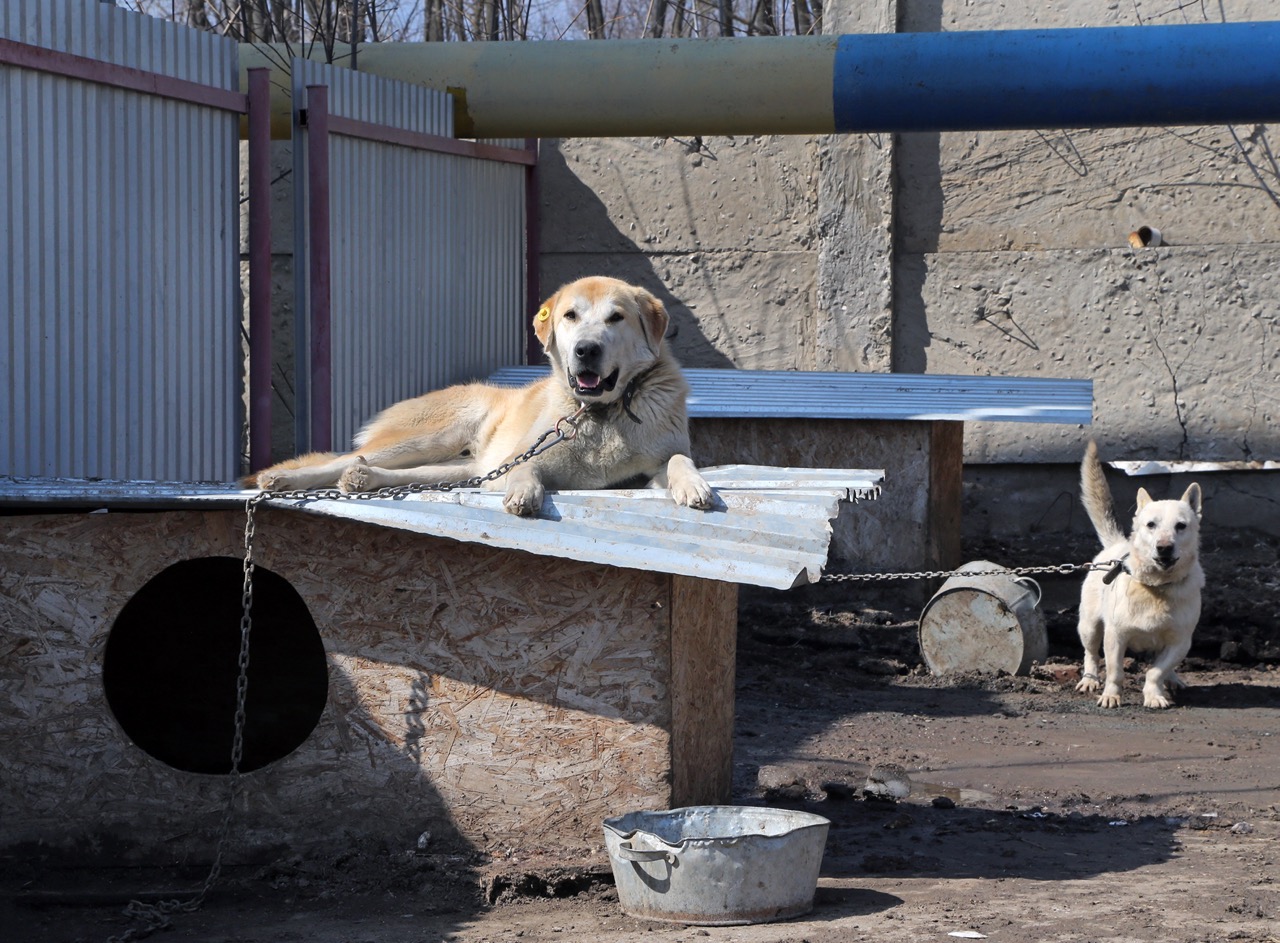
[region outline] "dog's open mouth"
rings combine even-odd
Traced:
[[[587,397],[595,397],[611,391],[615,388],[620,372],[616,370],[606,377],[602,377],[594,372],[586,371],[569,375],[570,384],[575,394]]]

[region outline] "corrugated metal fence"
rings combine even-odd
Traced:
[[[236,43],[89,0],[3,0],[0,11],[0,356],[0,474],[224,480],[238,472],[242,415],[239,360],[238,122],[244,99],[238,91]]]
[[[524,354],[525,294],[526,174],[534,156],[519,142],[473,143],[453,140],[452,98],[446,93],[296,58],[292,64],[293,101],[306,104],[305,116],[296,108],[294,160],[295,199],[299,208],[295,257],[299,262],[296,293],[311,317],[299,319],[298,351],[311,351],[315,388],[297,390],[297,439],[314,449],[345,448],[359,427],[379,410],[399,400],[459,381],[481,378],[500,366],[520,362]],[[316,134],[328,137],[327,153],[316,154]],[[329,224],[327,233],[319,232],[318,203]],[[318,272],[327,254],[328,273]],[[329,252],[317,254],[327,237]]]
[[[238,88],[238,43],[92,0],[0,0],[0,476],[229,481],[240,473],[245,436],[239,219],[239,121],[249,106]],[[487,373],[524,358],[528,170],[535,157],[522,143],[453,140],[452,100],[444,93],[310,62],[294,62],[297,104],[306,106],[309,85],[324,107],[325,136],[295,128],[299,168],[294,231],[299,234],[298,373],[299,450],[346,444],[363,420],[398,399]],[[249,386],[254,467],[269,461],[269,354],[292,341],[265,343],[271,319],[253,315],[251,346],[257,381]],[[320,197],[326,224],[307,226]],[[250,263],[253,285],[270,265]]]

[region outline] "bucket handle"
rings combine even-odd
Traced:
[[[664,860],[671,864],[675,864],[676,854],[663,850],[641,850],[633,848],[630,841],[624,841],[618,846],[617,855],[624,860],[642,862]]]
[[[1037,581],[1030,577],[1015,577],[1014,582],[1024,585],[1028,585],[1034,589],[1035,595],[1035,600],[1033,604],[1033,608],[1038,607],[1042,597],[1042,591]]]

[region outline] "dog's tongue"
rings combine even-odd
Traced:
[[[596,374],[587,372],[578,375],[576,379],[579,388],[586,390],[596,389],[601,383],[601,377]]]

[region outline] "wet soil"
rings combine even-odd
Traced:
[[[288,859],[227,872],[197,912],[176,914],[156,939],[256,943],[416,943],[420,941],[517,941],[827,943],[978,939],[1016,943],[1107,941],[1280,943],[1280,580],[1275,539],[1236,533],[1206,537],[1204,612],[1176,707],[1159,712],[1140,707],[1140,662],[1131,663],[1124,706],[1107,711],[1073,688],[1079,672],[1074,623],[1079,576],[1042,577],[1050,656],[1027,676],[931,676],[922,663],[916,634],[920,602],[893,586],[831,582],[791,593],[743,592],[740,625],[733,802],[817,811],[832,821],[813,911],[790,921],[734,927],[704,927],[646,921],[623,914],[605,857],[570,862],[518,850],[504,858],[433,856],[413,852],[323,860]],[[0,889],[0,939],[7,941],[102,941],[140,926],[121,913],[123,901],[141,891],[160,898],[198,883],[202,874],[102,873],[27,876],[9,870]],[[1021,567],[1088,559],[1090,544],[1044,546],[1032,540],[971,546],[965,557]],[[910,787],[904,798],[887,798],[886,783]]]

